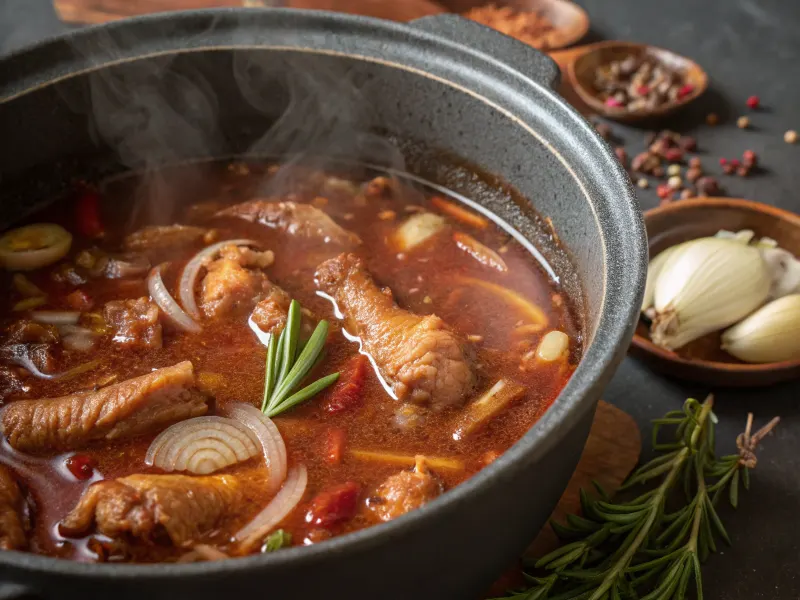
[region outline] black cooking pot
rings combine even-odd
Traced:
[[[529,208],[549,218],[571,260],[553,250],[548,257],[584,316],[585,350],[581,363],[553,406],[512,449],[473,478],[421,509],[394,521],[310,547],[298,547],[272,554],[212,563],[169,565],[83,564],[17,552],[0,552],[0,597],[203,598],[268,596],[272,598],[427,599],[479,597],[536,535],[559,498],[583,450],[598,397],[623,356],[631,338],[643,289],[647,252],[641,216],[628,177],[590,125],[553,92],[559,70],[549,58],[501,34],[455,16],[436,16],[405,25],[330,13],[241,9],[162,14],[81,30],[0,59],[0,228],[9,225],[50,197],[73,175],[95,176],[113,163],[132,168],[164,160],[235,154],[254,150],[290,152],[296,149],[297,135],[274,135],[262,146],[270,120],[307,100],[337,128],[355,126],[361,117],[392,135],[462,157],[515,188],[530,204],[513,202],[513,194],[471,194],[541,248],[543,223]],[[391,148],[359,135],[330,136],[301,140],[305,146],[324,138],[328,155],[339,148],[349,157],[385,159]],[[170,116],[153,120],[149,105],[134,95],[155,89],[172,95]],[[320,74],[328,78],[328,89],[343,81],[355,105],[328,103],[325,91],[311,89]],[[468,189],[472,178],[463,171],[437,172],[434,163],[427,176],[446,178],[448,187]],[[287,70],[308,68],[315,75],[294,91],[287,89]],[[140,132],[150,127],[163,134],[161,147]],[[257,72],[256,85],[242,84],[241,73]]]

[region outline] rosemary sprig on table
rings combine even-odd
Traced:
[[[749,469],[756,466],[755,449],[758,444],[778,423],[778,417],[751,436],[752,414],[748,418],[746,431],[737,438],[738,454],[717,458],[714,451],[716,418],[712,412],[713,397],[709,396],[703,403],[688,398],[681,411],[673,411],[654,421],[653,449],[664,453],[633,472],[620,490],[629,491],[636,486],[657,483],[654,487],[626,501],[613,502],[598,485],[598,499],[581,490],[582,516],[568,515],[566,525],[551,523],[556,534],[567,543],[534,563],[537,575],[525,575],[531,588],[510,595],[515,600],[683,600],[693,580],[698,599],[703,600],[701,564],[716,547],[716,539],[731,543],[716,509],[717,502],[726,491],[731,505],[737,507],[739,483],[749,488]],[[664,427],[674,427],[674,436],[669,442],[659,442],[659,434]],[[676,494],[680,498],[672,512],[669,507]]]
[[[323,351],[328,331],[328,322],[324,320],[320,321],[309,339],[304,342],[300,342],[301,316],[301,306],[296,300],[292,300],[288,312],[286,325],[280,335],[270,334],[267,350],[264,395],[261,409],[263,413],[270,417],[278,415],[315,395],[336,381],[339,376],[338,372],[326,376],[311,383],[298,391],[294,391],[313,368],[322,361],[324,355]]]

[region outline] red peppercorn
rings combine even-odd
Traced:
[[[702,166],[701,159],[698,157],[693,157],[689,160],[688,164],[690,168],[700,169]]]
[[[754,95],[755,96],[751,96],[747,99],[746,103],[749,108],[754,110],[758,108],[760,104],[760,100],[759,97]]]
[[[649,86],[643,85],[641,85],[636,88],[636,92],[640,95],[644,96],[648,94],[650,90]]]
[[[726,158],[721,158],[719,159],[719,163],[721,166],[725,166],[727,163],[728,162]]]
[[[723,172],[726,174],[732,174],[736,171],[737,167],[732,162],[730,163],[726,163],[723,167]]]
[[[605,105],[609,107],[616,108],[618,108],[622,107],[622,103],[618,100],[616,98],[610,97],[605,100]]]
[[[738,176],[743,177],[745,177],[749,175],[750,171],[750,167],[745,165],[739,167],[736,172]]]
[[[757,165],[757,156],[755,152],[751,150],[746,150],[743,154],[742,161],[745,166],[752,167]]]
[[[737,159],[731,159],[729,164],[735,168],[737,168],[741,166],[741,162]]]
[[[689,95],[694,91],[695,87],[691,84],[685,84],[679,89],[678,94],[678,98],[681,99]]]
[[[679,141],[679,145],[684,151],[689,152],[696,150],[697,146],[696,138],[689,136],[682,136]]]
[[[673,190],[668,184],[662,183],[657,186],[656,191],[659,198],[664,199],[672,196]]]
[[[682,161],[683,157],[683,152],[679,149],[675,148],[671,148],[666,151],[665,156],[666,160],[673,163]]]
[[[66,467],[75,478],[82,481],[88,480],[92,477],[95,467],[95,463],[91,456],[84,454],[74,454],[66,460]]]

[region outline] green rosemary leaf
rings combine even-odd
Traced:
[[[312,397],[338,380],[340,374],[337,372],[326,376],[310,384],[283,401],[273,409],[275,414],[279,414]]]
[[[729,536],[720,519],[712,502],[706,497],[705,501],[706,505],[707,514],[710,518],[711,523],[718,534],[730,547],[731,541]]]
[[[328,326],[327,321],[320,321],[302,352],[286,375],[276,389],[271,400],[271,404],[275,406],[279,405],[289,394],[292,389],[306,376],[313,366],[319,353],[321,352],[327,336]],[[284,348],[284,357],[288,354]]]
[[[583,556],[586,549],[584,545],[576,545],[571,551],[563,553],[560,557],[557,557],[546,564],[542,566],[550,570],[557,570],[566,567],[579,559]]]
[[[742,470],[742,480],[745,491],[750,489],[750,477],[749,468],[745,466]]]
[[[282,333],[284,337],[284,343],[282,349],[282,356],[281,367],[277,379],[277,385],[280,389],[295,361],[299,335],[301,315],[300,306],[296,300],[292,300],[289,306],[286,324]]]
[[[693,572],[696,588],[697,600],[703,600],[703,591],[700,560],[695,553],[692,558],[692,564]]]
[[[730,503],[733,508],[738,508],[738,495],[739,479],[740,477],[738,468],[734,472],[729,488],[729,499]]]
[[[278,336],[270,333],[267,351],[265,370],[265,385],[262,406],[261,408],[262,412],[266,412],[269,400],[274,390],[277,371],[276,365],[278,346]]]

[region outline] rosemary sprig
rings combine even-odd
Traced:
[[[717,539],[731,543],[716,509],[719,498],[727,491],[730,504],[737,507],[739,483],[749,486],[749,470],[756,466],[755,450],[758,444],[779,422],[777,417],[752,436],[752,413],[748,418],[746,431],[737,438],[738,454],[716,458],[714,428],[713,397],[709,396],[703,403],[688,398],[681,411],[673,411],[654,421],[653,448],[663,453],[632,473],[621,489],[628,494],[634,487],[646,485],[650,488],[627,501],[613,502],[597,484],[598,498],[581,491],[582,516],[568,515],[566,524],[551,523],[555,532],[566,544],[535,562],[536,576],[525,574],[530,587],[507,596],[515,600],[683,600],[693,582],[698,600],[703,599],[701,565],[716,548]],[[673,437],[666,442],[659,441],[664,427],[674,428]]]
[[[312,369],[321,361],[328,330],[328,322],[324,320],[320,321],[309,339],[302,343],[299,337],[301,321],[301,306],[296,300],[292,300],[288,311],[287,324],[279,336],[272,334],[268,342],[266,362],[264,395],[261,409],[267,416],[274,417],[315,395],[336,381],[340,375],[337,371],[313,382],[298,391],[294,391]]]

